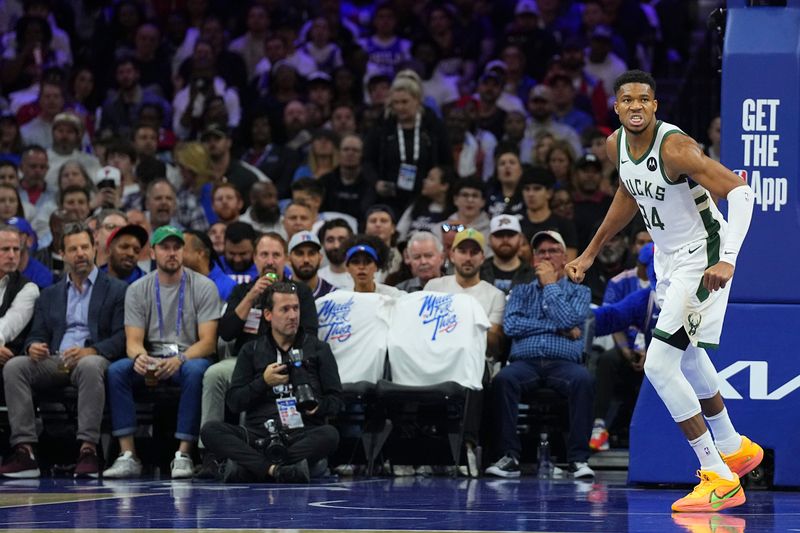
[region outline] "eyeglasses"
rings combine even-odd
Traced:
[[[560,248],[541,248],[534,251],[535,256],[539,257],[552,256],[561,254],[564,251]]]
[[[104,223],[102,226],[105,230],[110,232],[113,231],[118,228],[123,227],[120,225],[109,223]]]
[[[457,233],[462,231],[467,228],[462,224],[453,225],[446,223],[442,223],[441,228],[444,233],[447,233],[452,231]]]

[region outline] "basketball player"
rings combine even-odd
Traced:
[[[621,182],[607,215],[584,253],[565,267],[571,280],[579,284],[603,245],[621,230],[640,212],[655,244],[655,268],[658,280],[657,296],[661,311],[646,357],[645,373],[693,448],[701,464],[698,476],[701,480],[690,494],[672,504],[672,510],[680,512],[701,512],[718,511],[743,504],[745,497],[739,478],[754,469],[764,457],[762,448],[735,431],[719,392],[717,374],[704,348],[714,348],[718,345],[737,257],[750,223],[753,205],[753,191],[728,169],[704,155],[697,143],[675,126],[656,120],[655,82],[649,73],[633,70],[619,76],[614,87],[616,99],[614,108],[623,126],[607,139],[607,154],[616,162]],[[728,200],[729,211],[726,223],[711,196]]]

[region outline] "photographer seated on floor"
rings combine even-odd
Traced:
[[[287,483],[309,482],[310,476],[309,464],[314,465],[335,451],[339,438],[337,430],[326,422],[326,418],[339,412],[342,406],[340,380],[337,365],[329,346],[312,334],[306,334],[300,326],[300,308],[296,285],[285,282],[275,282],[265,292],[263,299],[264,319],[271,325],[265,334],[243,346],[238,355],[227,400],[228,407],[235,413],[246,412],[245,427],[216,421],[209,422],[202,427],[201,435],[207,449],[224,462],[219,471],[224,482],[261,482],[269,480]]]

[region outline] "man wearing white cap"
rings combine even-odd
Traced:
[[[119,207],[121,203],[121,190],[122,174],[118,168],[111,166],[105,166],[100,168],[93,175],[93,181],[98,193],[97,201],[100,208],[107,209],[115,209]]]
[[[518,255],[524,238],[518,218],[512,215],[502,214],[491,219],[490,226],[490,234],[489,243],[494,255],[483,262],[480,271],[480,279],[492,284],[507,296],[514,285],[528,283],[534,278],[534,272],[530,265],[522,261]]]
[[[100,161],[94,156],[84,152],[80,149],[84,133],[81,119],[75,114],[71,112],[62,112],[55,115],[52,125],[52,146],[47,150],[49,169],[45,179],[48,185],[52,190],[56,190],[58,185],[58,176],[61,166],[69,160],[78,161],[91,177],[100,169]]]
[[[336,288],[318,275],[322,257],[321,252],[321,243],[315,234],[309,231],[300,231],[292,236],[288,246],[290,265],[294,274],[294,279],[307,285],[312,292],[315,300],[335,290]]]

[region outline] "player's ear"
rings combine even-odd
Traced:
[[[618,104],[616,98],[614,101],[613,107],[615,114],[619,115]]]
[[[654,112],[657,111],[658,105],[658,100],[656,99],[653,100],[654,108]]]

